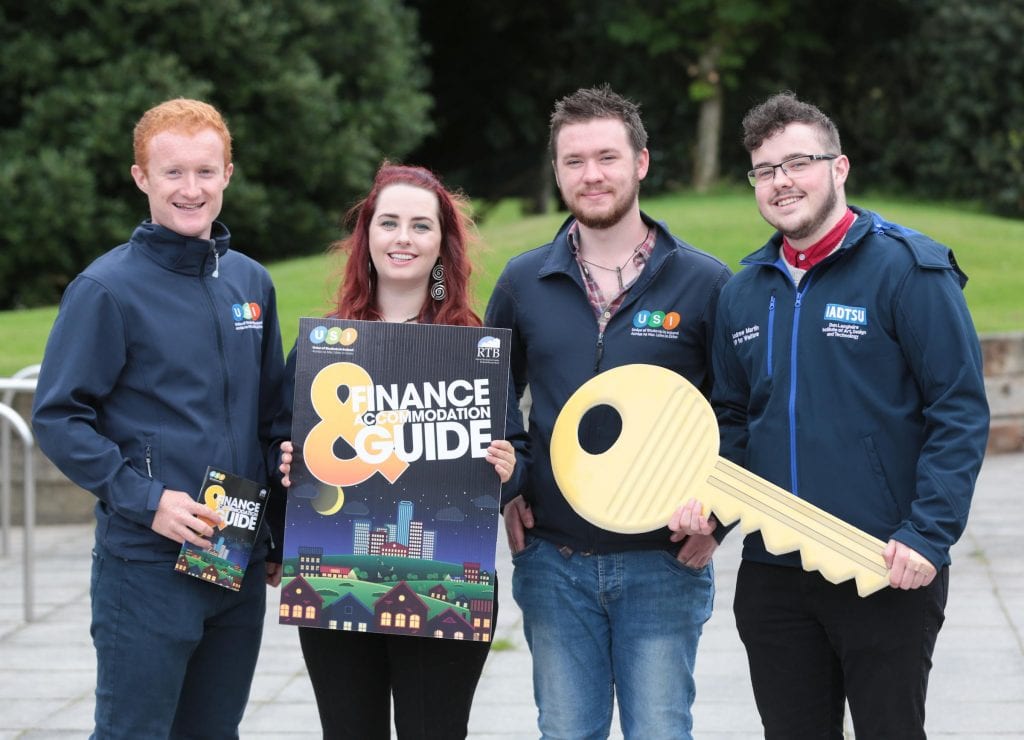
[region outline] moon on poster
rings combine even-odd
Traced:
[[[311,502],[314,509],[320,514],[326,516],[331,516],[339,512],[343,506],[345,501],[344,492],[342,487],[324,485],[319,487],[318,495]]]

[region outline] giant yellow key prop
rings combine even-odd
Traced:
[[[854,577],[859,595],[864,597],[889,585],[889,574],[883,558],[885,543],[719,456],[719,436],[716,418],[708,402],[692,384],[672,371],[653,365],[633,364],[609,370],[588,381],[572,395],[558,416],[552,435],[551,454],[554,476],[565,498],[582,517],[607,530],[626,533],[646,532],[665,526],[675,509],[691,497],[697,499],[725,525],[738,520],[743,533],[760,530],[767,549],[775,555],[800,550],[804,570],[817,570],[834,584]],[[601,405],[612,406],[622,418],[622,430],[614,445],[601,454],[590,454],[579,445],[579,422],[588,410]]]

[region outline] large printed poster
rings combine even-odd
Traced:
[[[492,637],[500,480],[485,456],[490,440],[505,437],[510,331],[499,329],[302,318],[299,331],[292,436],[296,452],[288,498],[279,622],[286,624],[342,630],[485,641]]]

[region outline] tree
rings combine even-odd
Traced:
[[[188,0],[60,0],[44,4],[3,3],[0,14],[0,134],[0,195],[9,205],[0,239],[0,308],[53,302],[70,279],[95,256],[123,241],[133,225],[147,215],[144,199],[129,178],[132,127],[145,108],[180,95],[205,99],[220,108],[233,132],[235,171],[223,211],[235,247],[261,260],[319,251],[336,235],[338,217],[366,187],[381,158],[401,158],[430,132],[428,95],[415,14],[396,0],[223,0],[214,4]]]
[[[535,211],[547,211],[553,196],[552,160],[547,149],[548,121],[553,101],[581,86],[622,82],[622,60],[604,52],[608,46],[605,30],[596,13],[611,0],[546,2],[531,0],[515,3],[482,3],[475,0],[450,0],[441,4],[430,0],[409,0],[420,12],[420,35],[431,49],[428,58],[432,73],[431,93],[436,103],[436,136],[429,137],[412,155],[416,162],[430,166],[444,175],[449,184],[465,189],[477,198],[523,197]]]
[[[687,90],[688,98],[698,106],[692,185],[697,192],[706,192],[718,179],[725,93],[738,85],[738,76],[759,44],[758,31],[776,29],[788,11],[789,0],[629,0],[616,3],[608,27],[611,38],[622,44],[626,55],[646,52],[651,63],[672,70],[685,70],[690,80]]]
[[[916,134],[905,141],[904,155],[910,159],[919,191],[933,195],[982,201],[998,212],[1019,217],[1024,216],[1024,57],[1019,50],[1024,33],[1024,0],[1010,0],[996,4],[975,3],[962,0],[922,1],[920,31],[908,39],[909,83],[917,92],[914,105],[908,112]]]
[[[870,189],[934,198],[973,200],[991,210],[1018,217],[1024,216],[1024,57],[1019,52],[1019,40],[1024,34],[1024,0],[993,4],[954,0],[862,0],[856,3],[821,3],[817,0],[790,0],[794,6],[786,24],[786,38],[745,83],[754,98],[787,87],[824,109],[839,125],[845,150],[853,164],[848,190],[854,192]]]
[[[643,186],[647,194],[695,182],[702,190],[717,178],[723,125],[728,111],[728,92],[742,90],[749,71],[764,64],[756,55],[775,40],[792,0],[566,0],[556,3],[527,0],[511,5],[455,0],[439,4],[428,0],[410,0],[422,10],[420,32],[431,48],[432,92],[437,103],[437,131],[411,156],[445,173],[451,181],[481,198],[527,197],[535,210],[544,210],[553,194],[547,120],[554,100],[578,88],[605,83],[641,104],[653,165]]]

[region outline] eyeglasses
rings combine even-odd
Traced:
[[[807,174],[813,162],[818,161],[835,159],[840,155],[832,154],[817,154],[813,155],[802,155],[789,158],[777,164],[760,166],[748,171],[747,175],[750,185],[754,187],[768,184],[774,181],[776,168],[782,170],[783,174],[794,179],[799,178]]]

